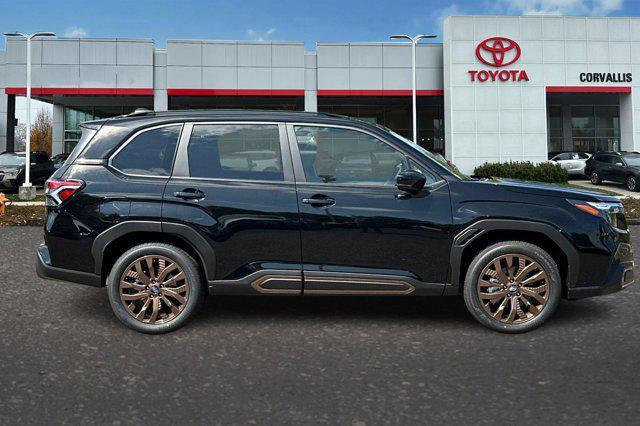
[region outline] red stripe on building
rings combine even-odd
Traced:
[[[631,87],[601,86],[546,86],[546,93],[629,93],[632,91]]]
[[[304,96],[304,89],[180,89],[175,88],[166,90],[169,96]]]
[[[42,96],[53,95],[94,95],[147,96],[153,96],[154,92],[152,88],[46,88],[36,87],[31,90],[32,95],[38,95]],[[4,93],[11,95],[26,95],[26,87],[7,87]]]
[[[397,97],[412,96],[412,90],[353,90],[347,89],[345,90],[318,90],[318,96],[350,97],[366,96],[373,97],[377,96],[390,97],[399,96]],[[444,96],[444,90],[417,90],[417,96]]]

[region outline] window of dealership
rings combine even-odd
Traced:
[[[618,94],[581,94],[551,94],[547,96],[548,126],[548,150],[550,155],[562,151],[582,151],[590,153],[601,151],[615,151],[620,150],[620,111]]]

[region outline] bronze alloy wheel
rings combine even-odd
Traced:
[[[549,295],[549,284],[547,274],[540,264],[529,257],[519,254],[505,254],[497,257],[488,263],[482,271],[477,282],[477,294],[485,311],[494,318],[506,324],[517,324],[526,322],[538,316],[547,303]]]
[[[183,271],[176,262],[167,257],[158,255],[148,255],[139,258],[129,264],[121,276],[119,286],[119,297],[131,316],[141,322],[148,324],[160,324],[168,322],[176,318],[186,306],[189,295],[189,285]]]

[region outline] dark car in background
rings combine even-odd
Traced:
[[[592,184],[598,185],[605,181],[624,183],[628,190],[633,191],[640,191],[640,153],[636,152],[616,151],[618,152],[600,152],[594,155],[586,162],[585,169],[585,173],[590,179]]]
[[[17,189],[24,183],[25,175],[25,152],[5,152],[0,155],[0,189]],[[31,182],[36,185],[44,185],[45,181],[54,173],[55,169],[54,164],[47,153],[42,151],[31,151],[30,176]]]
[[[174,330],[191,318],[207,295],[318,296],[463,296],[469,312],[482,324],[497,331],[515,333],[535,329],[552,315],[562,298],[574,299],[612,293],[629,286],[634,279],[631,241],[620,199],[601,194],[542,184],[469,178],[414,143],[385,128],[342,116],[321,113],[220,110],[206,111],[137,112],[128,116],[85,123],[81,139],[69,158],[46,184],[47,212],[43,244],[38,247],[37,272],[42,277],[105,287],[114,313],[126,325],[141,332],[158,333]]]
[[[71,154],[67,153],[61,153],[52,157],[51,159],[54,164],[54,167],[56,170],[61,167],[69,156]]]

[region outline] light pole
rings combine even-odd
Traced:
[[[19,192],[20,199],[35,199],[35,191],[32,187],[30,179],[30,150],[31,116],[30,99],[31,101],[31,41],[34,37],[43,36],[55,36],[55,34],[51,32],[38,32],[31,34],[25,34],[17,32],[7,33],[3,35],[10,37],[23,37],[26,39],[27,57],[27,62],[26,103],[26,110],[27,118],[25,152],[25,180]]]
[[[420,34],[413,37],[403,34],[401,35],[393,35],[389,37],[392,39],[408,39],[412,45],[412,110],[413,132],[413,140],[416,145],[418,143],[417,132],[417,103],[416,60],[416,46],[419,40],[427,38],[436,38],[436,35],[430,35]]]

